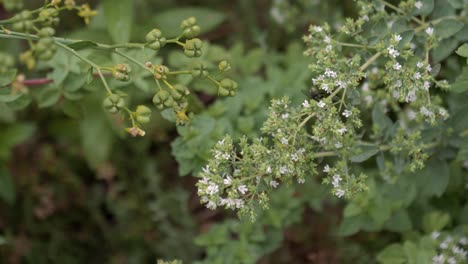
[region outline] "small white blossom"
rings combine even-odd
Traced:
[[[327,172],[326,173],[330,172],[330,168],[328,164],[327,163],[324,167],[323,172]]]
[[[325,69],[325,74],[327,77],[336,78],[337,78],[337,74],[336,72],[331,70],[328,68]]]
[[[342,179],[340,175],[336,174],[335,174],[332,179],[332,183],[333,187],[337,188],[339,186]]]
[[[270,180],[270,184],[269,182],[270,186],[272,186],[274,188],[276,188],[279,184],[277,181],[273,180],[271,182]]]
[[[423,3],[420,1],[417,1],[417,3],[416,1],[414,5],[417,9],[421,9],[423,7]]]
[[[419,68],[421,68],[425,65],[421,62],[419,62],[415,65]]]
[[[289,114],[287,113],[285,113],[281,115],[282,120],[283,119],[287,119],[289,116]]]
[[[414,90],[410,90],[407,95],[405,99],[406,102],[414,102],[417,98],[416,94]]]
[[[464,246],[468,244],[468,239],[466,237],[462,237],[459,241],[460,244]]]
[[[302,104],[303,107],[305,108],[309,108],[310,106],[310,104],[308,100],[305,100]]]
[[[397,62],[393,65],[393,69],[398,71],[399,70],[402,68],[402,65]]]
[[[332,92],[331,91],[328,84],[322,84],[320,88],[328,93]]]
[[[330,44],[326,46],[326,51],[329,52],[333,49],[333,46]]]
[[[416,117],[416,112],[410,109],[410,111],[409,109],[406,113],[409,120],[414,120]]]
[[[232,178],[229,176],[227,176],[223,181],[224,184],[227,185],[231,185],[232,183]]]
[[[428,91],[431,85],[430,82],[426,81],[425,80],[423,85],[425,90]]]
[[[362,86],[362,91],[365,92],[369,92],[370,88],[369,90],[369,83],[368,82],[364,82]]]
[[[421,73],[417,72],[412,76],[417,80],[418,80],[422,77]]]
[[[216,209],[217,206],[215,202],[210,200],[206,205],[207,208],[212,210]]]
[[[213,195],[217,193],[218,193],[219,189],[218,185],[214,184],[216,183],[211,182],[206,189],[206,193],[209,195]]]
[[[298,178],[297,181],[300,185],[301,184],[305,183],[305,179],[301,178]]]
[[[209,174],[210,172],[210,166],[208,165],[202,168],[203,173]]]
[[[395,58],[399,56],[399,51],[397,50],[392,46],[391,46],[387,48],[387,50],[389,54],[392,58]]]
[[[420,109],[421,114],[427,117],[432,118],[434,115],[435,114],[424,106],[423,105]]]
[[[347,128],[345,127],[338,129],[337,132],[342,135],[347,132]]]
[[[269,174],[273,171],[272,170],[270,166],[268,166],[266,170],[266,173]]]
[[[398,90],[394,90],[392,93],[393,98],[398,99],[400,96],[400,92]]]
[[[431,27],[429,27],[424,31],[430,36],[432,36],[434,31],[435,30]]]
[[[365,15],[361,18],[365,21],[369,21],[369,19],[368,15]]]
[[[281,138],[281,142],[283,145],[287,145],[288,144],[288,140],[284,137]]]
[[[440,232],[434,231],[431,233],[431,237],[434,241],[435,240],[440,236]]]
[[[343,195],[344,197],[345,191],[342,189],[337,189],[335,193],[335,195],[339,198],[341,198]]]
[[[291,160],[297,162],[299,158],[297,154],[295,153],[291,155]]]
[[[344,110],[342,114],[343,116],[348,117],[352,115],[352,111],[348,110]]]
[[[466,251],[461,248],[457,246],[453,246],[455,247],[452,247],[452,252],[457,255],[459,255],[463,258],[465,258],[467,253]]]
[[[328,36],[325,36],[324,41],[326,43],[330,44],[331,40],[332,39]]]
[[[429,64],[426,68],[427,71],[430,72],[432,71],[432,68]]]
[[[237,209],[241,209],[244,205],[244,201],[240,199],[236,199],[235,201],[235,205]]]
[[[442,254],[441,254],[434,256],[432,259],[432,264],[443,264],[445,261],[445,256]]]
[[[336,86],[340,87],[345,89],[347,87],[347,83],[344,82],[340,80],[337,80],[335,83]]]
[[[280,168],[280,172],[281,174],[285,174],[289,171],[288,170],[286,166],[281,166]]]
[[[315,32],[322,32],[322,30],[323,30],[321,26],[314,26],[313,28]]]
[[[200,180],[198,181],[203,184],[208,184],[208,180],[209,181],[207,177],[204,177]]]
[[[241,194],[245,194],[248,190],[248,189],[245,185],[241,185],[237,188]]]
[[[451,257],[447,259],[447,263],[450,264],[457,264],[457,262],[455,258],[453,257]]]
[[[334,146],[338,149],[343,147],[342,143],[341,142],[337,142],[337,144],[336,142]]]
[[[317,104],[317,106],[321,108],[325,107],[326,104],[322,101],[319,101]]]
[[[394,39],[396,42],[400,42],[402,39],[401,35],[394,35]]]

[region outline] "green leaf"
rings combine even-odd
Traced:
[[[455,82],[451,84],[451,88],[453,92],[458,93],[462,93],[468,90],[468,66],[464,66],[466,67],[463,67],[462,72],[458,77]]]
[[[181,33],[180,23],[185,19],[192,16],[196,18],[199,25],[201,29],[201,33],[205,33],[210,31],[214,29],[224,21],[226,17],[223,13],[212,9],[207,8],[193,7],[182,7],[178,8],[172,9],[157,14],[153,21],[154,21],[155,27],[160,29],[166,37],[174,37]]]
[[[14,101],[21,97],[23,94],[21,93],[11,94],[11,89],[7,88],[5,89],[0,90],[0,102],[5,103],[13,102]]]
[[[355,147],[358,148],[359,153],[350,157],[349,159],[350,161],[358,163],[363,162],[367,160],[371,157],[375,155],[379,152],[379,147],[373,144],[362,144]]]
[[[77,51],[89,48],[95,47],[99,46],[95,43],[90,41],[79,41],[66,45],[73,49]]]
[[[113,0],[104,0],[103,3],[104,13],[107,24],[107,28],[109,33],[114,41],[120,43],[124,43],[129,42],[131,34],[131,30],[133,23],[133,13],[134,11],[133,0],[121,0],[117,1]]]
[[[431,53],[433,59],[433,63],[437,63],[443,60],[452,54],[455,49],[456,49],[458,45],[458,41],[454,38],[449,38],[442,40],[439,44]]]
[[[462,2],[465,0],[448,0],[449,4],[454,8],[459,9],[457,8],[462,8],[464,3]]]
[[[83,106],[79,103],[75,101],[74,101],[67,100],[63,102],[61,106],[63,112],[67,115],[73,118],[80,119],[82,119],[84,115],[84,110]]]
[[[6,168],[5,164],[0,164],[0,198],[1,198],[10,205],[14,204],[15,198],[15,186],[11,176],[9,172]]]
[[[57,89],[59,88],[53,86],[49,86],[49,87],[42,89],[38,96],[38,106],[41,108],[45,107],[49,107],[57,103],[60,97],[61,93],[60,89]]]
[[[457,54],[463,57],[468,57],[468,43],[466,43],[464,44],[457,49],[456,52]]]
[[[17,69],[11,69],[1,75],[0,76],[0,87],[5,86],[13,82],[15,78],[17,73]]]
[[[409,31],[402,32],[400,35],[402,38],[398,44],[398,46],[400,49],[404,48],[406,44],[410,43],[414,36],[414,30],[407,30]]]
[[[429,160],[427,164],[423,171],[417,173],[414,178],[417,180],[420,195],[427,196],[435,196],[440,197],[445,191],[447,187],[449,182],[450,174],[449,167],[445,161],[435,160]]]
[[[438,211],[434,211],[424,215],[423,220],[422,222],[424,231],[428,234],[434,231],[439,231],[441,230],[450,223],[450,215],[447,213],[442,212]]]
[[[392,244],[388,246],[385,249],[377,255],[377,259],[379,263],[386,264],[395,264],[406,263],[406,258],[404,254],[403,247],[399,244]]]
[[[446,19],[448,20],[443,20],[439,23],[435,25],[434,30],[435,28],[435,33],[439,38],[444,39],[450,37],[454,35],[463,28],[464,24],[461,22],[457,20],[453,19]]]
[[[399,210],[391,216],[389,220],[386,222],[385,227],[387,229],[394,232],[403,232],[411,230],[412,226],[411,220],[406,210]]]
[[[413,15],[417,15],[426,16],[430,14],[433,11],[434,7],[434,0],[420,0],[422,3],[423,4],[421,8],[419,9],[415,8]]]

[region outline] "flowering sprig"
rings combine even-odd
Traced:
[[[358,1],[361,10],[359,19],[348,19],[335,33],[328,24],[311,26],[304,40],[308,47],[304,54],[313,58],[309,68],[314,73],[311,90],[316,94],[313,99],[304,101],[300,107],[291,106],[287,99],[273,101],[268,118],[261,128],[265,138],[255,140],[249,145],[247,139],[242,138],[238,148],[233,147],[230,137],[224,138],[221,143],[229,142],[229,149],[235,149],[228,160],[220,159],[220,142],[215,146],[213,156],[201,176],[198,186],[202,201],[211,209],[221,206],[231,209],[239,209],[240,214],[248,214],[253,218],[258,207],[267,208],[268,193],[281,183],[291,183],[293,179],[300,183],[317,175],[321,175],[323,183],[330,185],[334,196],[352,199],[356,193],[366,189],[366,175],[353,172],[353,163],[363,162],[374,155],[388,151],[392,155],[400,157],[404,154],[403,161],[398,167],[399,172],[421,169],[430,153],[429,149],[438,146],[438,141],[424,142],[420,134],[427,126],[444,122],[448,117],[448,113],[441,104],[440,98],[431,94],[432,87],[447,89],[447,82],[436,79],[437,73],[430,61],[429,52],[437,46],[439,40],[434,33],[434,27],[445,18],[427,22],[416,15],[420,4],[413,1],[404,1],[397,7],[385,1]],[[373,131],[360,130],[364,119],[361,112],[372,107]],[[398,117],[395,122],[385,114],[390,111],[398,112],[403,109],[412,115]],[[391,23],[387,24],[382,21],[394,21],[404,17],[397,28]],[[227,187],[222,184],[228,175],[231,186]],[[337,157],[324,163],[323,157]],[[225,199],[231,199],[227,204]]]

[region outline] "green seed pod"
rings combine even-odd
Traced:
[[[204,78],[208,75],[208,71],[207,70],[208,68],[206,64],[204,63],[200,63],[194,67],[191,72],[192,76],[195,78],[199,78],[203,79]]]
[[[155,95],[153,98],[153,102],[156,107],[160,110],[161,110],[167,107],[171,107],[174,106],[175,102],[170,93],[164,90],[159,90]]]
[[[230,95],[230,91],[226,89],[221,87],[220,85],[218,88],[218,95],[221,96],[228,96]]]
[[[21,20],[27,20],[31,19],[32,15],[32,13],[31,12],[27,10],[23,10],[22,12],[18,14],[19,18],[21,18]]]
[[[56,50],[48,49],[50,50],[45,50],[45,51],[39,54],[38,53],[38,58],[43,61],[47,61],[51,59],[54,55]]]
[[[23,8],[23,1],[21,0],[3,0],[3,5],[6,10],[9,11],[16,9],[20,9]]]
[[[136,121],[142,124],[147,123],[150,121],[151,113],[151,109],[143,105],[139,105],[136,110],[135,113]]]
[[[118,64],[113,68],[112,72],[113,76],[116,80],[123,81],[129,81],[130,79],[131,67],[127,64]]]
[[[46,37],[50,37],[54,35],[55,35],[55,29],[54,29],[50,27],[46,27],[42,28],[38,33],[38,36],[42,38]]]
[[[200,39],[196,38],[188,40],[187,39],[184,48],[184,52],[187,57],[200,57],[202,54],[202,50],[203,43]]]
[[[165,37],[163,37],[162,32],[158,29],[152,29],[146,36],[146,40],[149,48],[150,48],[157,51],[166,45],[167,41]]]
[[[218,64],[218,66],[219,70],[223,72],[226,72],[231,70],[231,66],[228,61],[224,60],[222,61]]]
[[[4,53],[0,53],[0,74],[2,74],[9,70],[10,69],[15,65],[15,61],[14,57],[8,54]]]
[[[226,96],[226,89],[228,92],[227,96],[228,95],[233,96],[236,94],[235,92],[238,86],[238,84],[234,81],[228,78],[226,78],[220,81],[220,83],[218,93],[223,96]]]
[[[113,94],[104,99],[103,103],[103,107],[109,112],[112,114],[115,114],[125,106],[125,102],[123,98],[120,96],[116,94]]]
[[[173,99],[179,102],[185,99],[186,96],[190,94],[190,92],[188,88],[182,85],[178,84],[176,84],[175,86],[174,84],[174,89],[171,90],[171,95]]]
[[[187,19],[182,21],[181,26],[181,27],[183,30],[183,35],[188,38],[193,38],[199,35],[201,30],[199,26],[198,27],[196,19],[195,17],[191,17]]]

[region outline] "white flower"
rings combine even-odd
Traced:
[[[393,66],[393,69],[396,70],[400,70],[402,68],[401,63],[400,65],[397,61]]]
[[[398,88],[402,86],[402,81],[401,80],[397,80],[394,85],[394,86]]]
[[[333,48],[333,46],[329,44],[329,45],[326,46],[326,51],[328,52],[332,50]]]
[[[461,248],[457,246],[453,246],[455,247],[452,247],[452,252],[455,254],[462,256],[464,258],[465,258],[467,253],[466,252],[466,251]]]
[[[309,108],[310,106],[310,104],[308,100],[305,100],[302,104],[303,107],[305,108]]]
[[[414,102],[417,98],[416,94],[414,90],[410,90],[412,91],[409,91],[405,99],[406,102]]]
[[[337,189],[335,193],[335,195],[339,198],[341,198],[343,195],[344,197],[345,191],[342,189]]]
[[[441,254],[434,256],[432,259],[432,264],[443,264],[445,261],[445,256],[442,254]]]
[[[341,142],[337,142],[334,146],[338,149],[343,147],[343,146]]]
[[[301,184],[305,183],[305,179],[301,178],[298,178],[297,181],[300,185]]]
[[[332,183],[333,187],[337,188],[339,185],[342,179],[340,175],[336,174],[335,174],[332,179]]]
[[[331,92],[331,91],[328,84],[322,84],[320,88],[325,91],[329,93]]]
[[[322,32],[322,30],[323,30],[321,26],[314,26],[313,28],[315,32]]]
[[[296,162],[297,162],[299,158],[298,159],[298,155],[295,153],[291,155],[291,160],[295,161]]]
[[[416,117],[416,112],[414,112],[414,111],[410,109],[410,111],[409,109],[406,113],[409,120],[414,120]]]
[[[368,95],[364,97],[364,101],[365,100],[367,105],[370,105],[373,101],[373,97],[370,95]]]
[[[414,5],[417,9],[421,9],[423,7],[423,3],[421,1],[417,1]]]
[[[369,83],[368,82],[364,82],[362,86],[362,91],[364,92],[368,92],[369,90]]]
[[[342,114],[343,116],[348,117],[352,115],[352,111],[348,110],[344,110]]]
[[[400,96],[400,92],[398,90],[394,90],[392,93],[392,96],[396,99],[398,99]]]
[[[204,177],[200,180],[198,181],[203,184],[208,184],[208,178],[206,177]]]
[[[272,170],[270,166],[268,166],[266,170],[266,173],[269,174],[273,171]]]
[[[424,65],[422,62],[418,62],[416,66],[419,68],[423,67]]]
[[[216,209],[217,206],[215,202],[210,200],[206,205],[207,208],[212,210]]]
[[[273,18],[278,24],[283,24],[285,21],[285,17],[280,11],[277,7],[274,7],[270,9],[270,14]]]
[[[425,90],[428,91],[431,85],[430,82],[426,81],[425,80],[423,85]]]
[[[223,181],[224,184],[227,185],[231,185],[232,183],[232,178],[229,176],[227,176]]]
[[[394,48],[395,47],[391,46],[387,48],[387,50],[389,54],[392,58],[395,58],[399,56],[399,54],[398,50],[394,49]]]
[[[342,135],[347,132],[347,128],[345,127],[338,129],[337,132]]]
[[[248,188],[244,185],[240,185],[237,189],[243,194],[245,194],[248,190]]]
[[[284,137],[281,138],[281,142],[283,145],[287,145],[288,144],[288,140]]]
[[[434,31],[435,30],[431,27],[429,27],[424,31],[430,36],[432,36]]]
[[[446,241],[444,241],[438,246],[442,249],[447,249],[448,247],[448,242]]]
[[[324,167],[323,172],[327,172],[326,173],[330,172],[330,168],[328,164],[327,163]]]
[[[280,168],[280,172],[281,174],[285,174],[289,171],[288,170],[286,166],[281,166]]]
[[[235,205],[237,209],[239,209],[243,207],[244,205],[244,201],[240,199],[236,199],[235,201]]]
[[[333,71],[328,68],[325,69],[325,74],[327,77],[336,78],[337,78],[337,73]]]
[[[434,115],[435,114],[424,106],[423,105],[420,109],[421,114],[427,117],[432,118]]]
[[[213,195],[217,193],[219,191],[219,187],[215,183],[211,182],[206,189],[206,193],[209,195]]]
[[[298,155],[303,155],[301,154],[305,153],[305,149],[303,148],[301,148],[297,151]]]
[[[430,72],[432,71],[432,68],[429,64],[426,68],[427,71]]]
[[[453,257],[451,257],[447,259],[447,263],[450,264],[457,264],[457,262],[455,258]]]
[[[421,73],[417,72],[412,76],[417,80],[419,80],[421,77],[422,76]]]
[[[208,164],[207,166],[202,168],[202,171],[207,174],[211,173],[210,172],[210,167]]]
[[[464,246],[468,244],[468,239],[466,237],[462,237],[459,241],[460,244]]]
[[[323,101],[319,101],[317,104],[318,107],[322,108],[326,105]]]
[[[335,85],[342,88],[346,88],[347,86],[348,85],[344,82],[340,80],[337,80],[335,83]]]
[[[440,236],[440,232],[434,231],[431,233],[431,237],[434,241],[435,240]]]
[[[270,186],[272,186],[274,188],[276,188],[279,184],[277,181],[273,180],[271,182],[270,180],[270,184],[269,182]]]
[[[377,67],[373,67],[371,71],[373,74],[377,74],[379,69]]]
[[[324,42],[329,44],[331,42],[331,38],[329,36],[325,36],[324,41]]]
[[[400,42],[402,39],[403,38],[399,35],[394,35],[394,39],[396,42]]]

